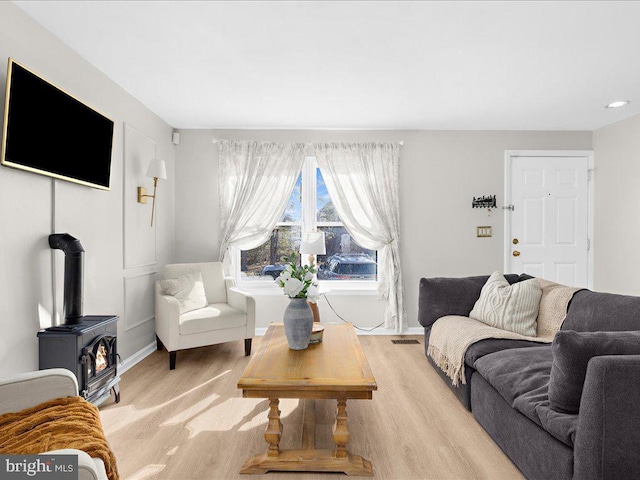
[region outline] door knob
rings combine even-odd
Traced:
[[[515,258],[516,257],[520,256],[520,252],[516,250],[515,251],[514,250],[512,254]]]
[[[519,240],[517,238],[513,238],[512,243],[515,245],[519,243]]]

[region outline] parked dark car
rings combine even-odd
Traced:
[[[320,280],[377,280],[377,267],[376,263],[369,255],[362,253],[352,253],[350,254],[336,254],[329,257],[320,267],[317,275]]]
[[[284,271],[285,267],[285,265],[268,265],[262,268],[261,276],[267,276],[267,275],[272,277],[275,279]]]

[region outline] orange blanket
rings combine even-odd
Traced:
[[[92,457],[103,459],[109,480],[119,480],[115,457],[110,449],[102,428],[98,409],[81,397],[58,398],[25,410],[0,415],[0,454],[35,454],[57,449],[72,448],[84,451]]]

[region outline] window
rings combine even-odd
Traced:
[[[282,257],[287,256],[293,251],[299,250],[301,236],[303,224],[302,219],[302,174],[298,178],[284,214],[269,238],[264,244],[254,249],[241,251],[240,263],[241,279],[246,280],[255,279],[259,277],[269,276],[275,279],[281,273],[284,268]]]
[[[322,174],[316,163],[314,158],[310,157],[306,160],[282,218],[267,241],[262,245],[254,249],[240,251],[240,275],[242,281],[276,278],[284,268],[282,258],[295,251],[298,256],[302,232],[316,230],[325,232],[326,254],[317,256],[318,280],[348,280],[375,281],[377,277],[377,251],[361,248],[350,236],[338,216],[328,194]]]

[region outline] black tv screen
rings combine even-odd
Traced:
[[[105,116],[33,73],[10,58],[8,67],[3,132],[2,155],[0,161],[4,165],[58,178],[105,190],[109,189],[114,122]]]

